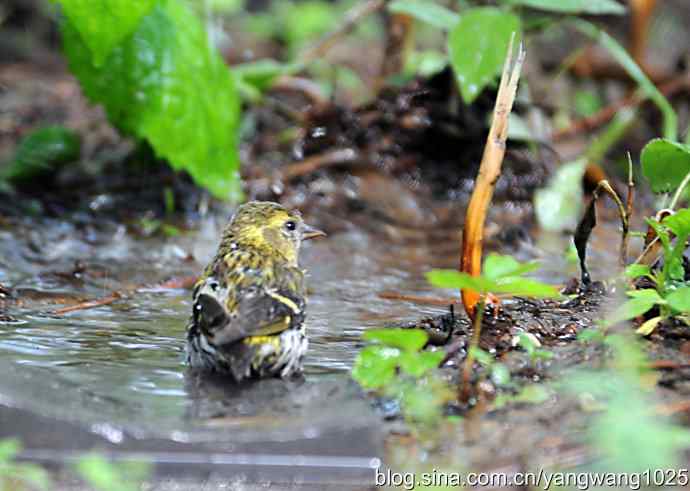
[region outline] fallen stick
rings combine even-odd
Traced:
[[[379,298],[390,300],[395,300],[412,302],[418,304],[439,306],[446,307],[450,305],[459,305],[462,303],[458,300],[449,298],[447,299],[431,297],[401,294],[394,292],[382,292],[378,294]]]
[[[119,292],[112,292],[109,296],[83,302],[70,306],[58,309],[52,312],[53,315],[61,315],[72,312],[82,310],[89,309],[111,304],[123,297]]]

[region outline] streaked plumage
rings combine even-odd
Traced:
[[[298,267],[298,257],[301,241],[324,234],[305,225],[299,213],[270,202],[250,202],[240,207],[224,230],[217,254],[206,268],[195,286],[193,296],[193,312],[187,335],[187,363],[195,369],[228,373],[238,381],[248,377],[277,375],[287,377],[301,371],[303,357],[309,343],[304,330],[305,300],[304,271]]]

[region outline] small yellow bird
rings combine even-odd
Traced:
[[[323,232],[306,225],[298,211],[289,211],[276,203],[254,201],[240,206],[224,230],[217,253],[195,285],[193,293],[193,311],[187,332],[186,360],[193,369],[231,374],[236,381],[251,377],[279,376],[287,377],[301,372],[303,358],[308,346],[304,325],[306,298],[304,272],[298,265],[299,250],[303,240],[324,236]]]

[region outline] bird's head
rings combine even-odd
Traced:
[[[287,209],[277,203],[269,202],[252,201],[239,207],[228,226],[224,235],[224,240],[230,240],[236,242],[238,246],[257,249],[273,256],[280,257],[290,263],[296,265],[300,248],[302,241],[327,235],[325,233],[304,223],[299,211]]]

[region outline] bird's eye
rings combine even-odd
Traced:
[[[285,228],[290,231],[294,231],[295,230],[297,226],[296,222],[291,220],[292,221],[287,221],[285,224]]]

